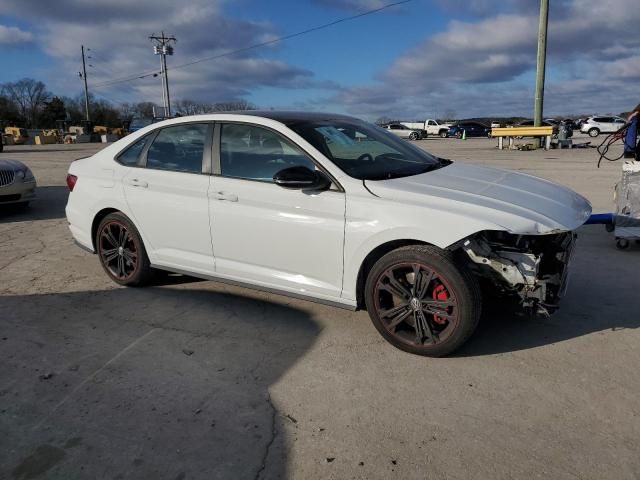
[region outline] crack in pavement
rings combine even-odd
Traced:
[[[46,247],[44,243],[40,240],[36,240],[40,243],[40,248],[34,251],[29,251],[29,252],[10,261],[5,265],[0,267],[0,271],[5,269],[14,264],[32,255],[42,253]]]
[[[278,433],[276,424],[278,412],[273,404],[270,393],[268,391],[266,400],[272,410],[271,425],[271,435],[268,442],[267,442],[260,466],[255,475],[253,480],[259,480],[262,476],[266,468],[266,464],[269,456],[270,450],[276,438]]]

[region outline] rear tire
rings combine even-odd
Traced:
[[[415,132],[412,132],[409,137],[411,141],[412,140],[415,141],[419,139],[419,135]]]
[[[387,341],[400,350],[419,355],[437,357],[448,355],[465,343],[478,326],[481,310],[481,294],[476,280],[464,266],[457,263],[451,254],[436,247],[423,245],[414,245],[396,249],[379,259],[368,274],[365,287],[365,304],[374,326]]]
[[[443,130],[439,132],[439,136],[442,138],[447,138],[448,136],[448,131],[444,130]]]
[[[115,282],[124,286],[142,286],[148,284],[152,278],[153,272],[141,237],[138,231],[131,221],[123,213],[115,212],[106,216],[100,223],[97,229],[95,240],[96,250],[103,268],[109,277]]]
[[[593,138],[597,137],[600,133],[599,129],[597,128],[592,128],[588,130],[588,135]]]

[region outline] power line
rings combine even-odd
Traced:
[[[411,2],[413,0],[401,0],[373,9],[357,14],[341,18],[331,22],[270,40],[262,42],[220,54],[210,56],[197,59],[171,67],[170,70],[175,70],[200,63],[230,56],[287,40],[310,33],[321,30],[346,22],[353,20],[379,12],[383,10]],[[151,72],[143,72],[118,79],[107,81],[94,85],[94,87],[109,86],[121,83],[158,75],[163,72],[153,71]]]

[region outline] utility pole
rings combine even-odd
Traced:
[[[84,47],[85,46],[81,45],[82,65],[82,72],[78,75],[83,79],[84,87],[85,107],[86,121],[88,122],[90,121],[89,106],[88,90],[87,81],[86,67],[85,58],[85,52]]]
[[[166,37],[163,31],[160,36],[152,35],[148,38],[155,42],[154,47],[154,55],[160,55],[161,65],[161,76],[163,92],[163,103],[166,118],[171,116],[171,111],[169,90],[166,57],[168,55],[173,55],[174,50],[171,43],[177,41],[175,37]]]
[[[544,94],[545,75],[546,63],[547,36],[549,5],[549,0],[541,0],[540,5],[539,30],[538,37],[537,64],[535,95],[534,120],[534,126],[538,127],[542,125]]]

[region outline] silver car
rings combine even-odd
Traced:
[[[389,124],[382,127],[386,129],[392,133],[402,138],[413,140],[417,140],[423,138],[423,135],[421,131],[412,129],[404,125],[400,124]]]
[[[9,204],[13,205],[26,206],[35,198],[36,181],[30,169],[21,162],[14,160],[0,160],[0,206]]]
[[[616,132],[626,124],[626,122],[622,117],[602,116],[594,116],[588,118],[581,126],[580,130],[582,133],[586,133],[591,137],[596,137],[601,133],[612,133]]]

